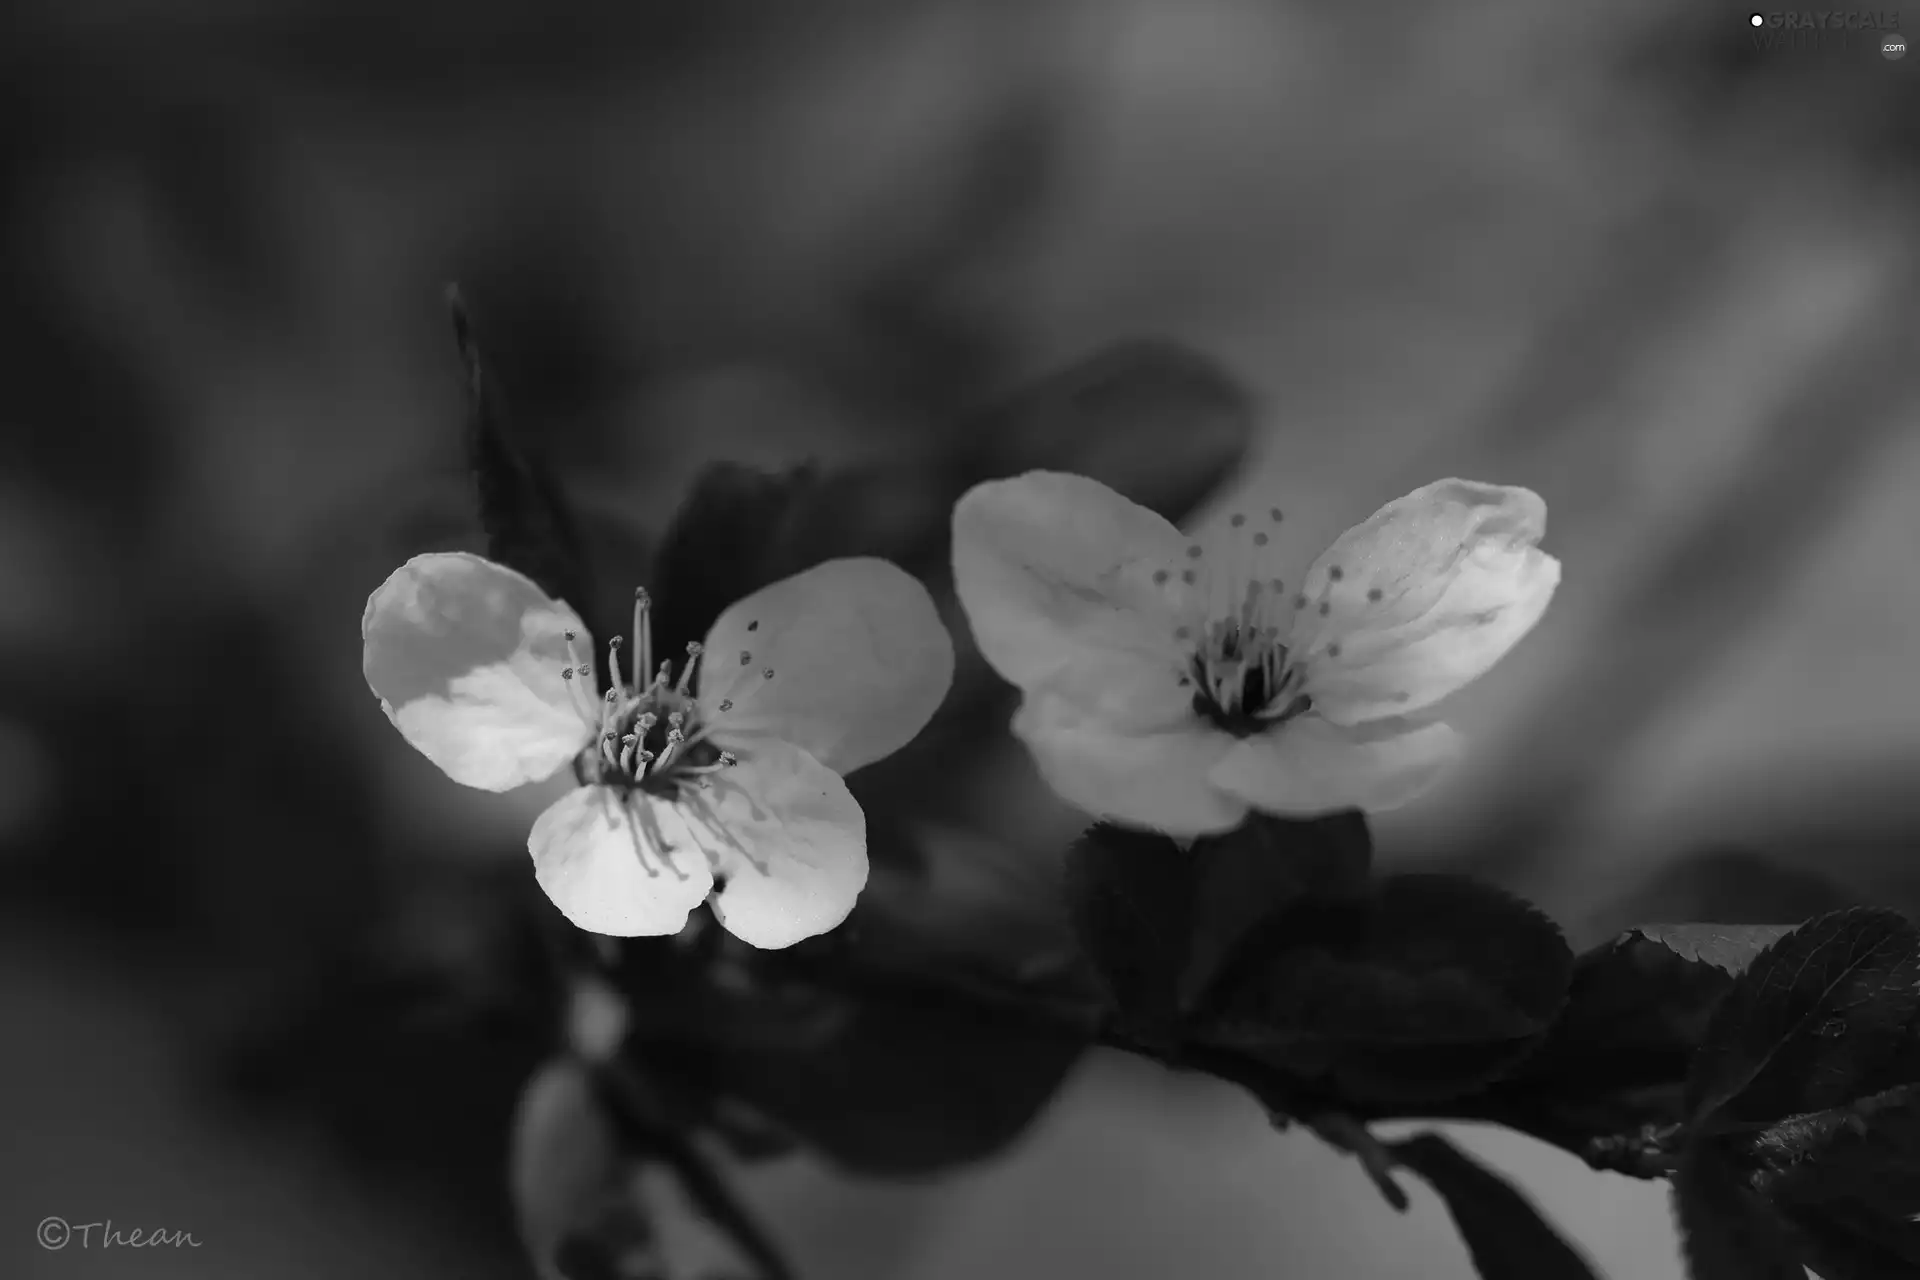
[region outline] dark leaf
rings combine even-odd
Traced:
[[[1673,1193],[1676,1215],[1683,1237],[1683,1248],[1692,1280],[1806,1280],[1796,1245],[1766,1203],[1742,1183],[1723,1157],[1711,1147],[1702,1146],[1689,1152],[1674,1176]]]
[[[1457,877],[1419,875],[1388,878],[1359,902],[1312,902],[1270,920],[1244,944],[1204,1015],[1207,1041],[1244,1051],[1293,1075],[1320,1080],[1343,1102],[1454,1099],[1504,1074],[1536,1046],[1565,1001],[1574,960],[1558,928],[1538,910],[1500,890]]]
[[[1565,1007],[1538,1050],[1508,1079],[1496,1084],[1486,1100],[1487,1117],[1564,1147],[1601,1167],[1653,1177],[1658,1169],[1636,1167],[1644,1146],[1640,1132],[1679,1125],[1685,1118],[1681,1097],[1690,1063],[1718,1000],[1732,984],[1732,977],[1713,965],[1688,959],[1634,929],[1577,957]]]
[[[1792,1227],[1802,1254],[1821,1280],[1910,1280],[1920,1273],[1920,1224],[1905,1218],[1891,1218],[1856,1202],[1831,1200],[1812,1207],[1790,1206],[1783,1213]]]
[[[1018,1136],[1052,1097],[1087,1045],[1086,1033],[1019,1009],[991,1005],[946,991],[915,986],[839,991],[765,989],[748,977],[734,990],[710,989],[633,1047],[649,1067],[747,1105],[852,1171],[883,1175],[933,1172],[993,1155]]]
[[[1397,1161],[1418,1173],[1442,1196],[1483,1280],[1599,1280],[1595,1271],[1541,1216],[1535,1206],[1501,1176],[1472,1159],[1443,1137],[1428,1132],[1389,1146]]]
[[[1768,949],[1736,980],[1717,1008],[1687,1082],[1686,1104],[1695,1126],[1722,1127],[1775,1121],[1791,1115],[1827,1110],[1920,1077],[1920,933],[1899,913],[1871,908],[1853,908],[1817,918]]]
[[[1778,1202],[1805,1205],[1831,1200],[1856,1200],[1888,1217],[1910,1218],[1920,1214],[1920,1085],[1909,1084],[1827,1111],[1790,1117],[1757,1132],[1731,1139],[1743,1166],[1758,1170],[1756,1183]]]
[[[1655,924],[1646,924],[1629,931],[1664,946],[1684,959],[1708,964],[1736,976],[1744,971],[1760,953],[1799,926],[1795,925]]]
[[[1149,1038],[1170,1036],[1186,1012],[1201,1002],[1224,964],[1256,928],[1307,901],[1352,901],[1366,893],[1371,847],[1366,820],[1357,811],[1305,822],[1257,816],[1231,832],[1197,839],[1186,849],[1166,836],[1104,824],[1091,827],[1068,852],[1066,888],[1079,937],[1133,1032]]]
[[[1722,1143],[1749,1179],[1798,1230],[1816,1269],[1833,1280],[1920,1274],[1920,1127],[1920,1085],[1908,1085],[1869,1097],[1842,1108],[1789,1118],[1756,1133],[1731,1136]]]
[[[1131,340],[1115,344],[1039,382],[981,417],[966,430],[974,479],[985,479],[1039,469],[1069,471],[1096,479],[1138,503],[1176,520],[1186,515],[1219,486],[1241,462],[1253,439],[1254,416],[1250,397],[1237,380],[1205,356],[1165,340]]]
[[[1190,953],[1195,871],[1193,854],[1165,835],[1101,823],[1089,829],[1069,850],[1066,859],[1066,890],[1079,939],[1131,1033],[1151,1043],[1172,1038],[1178,1019],[1178,983]]]
[[[456,339],[466,371],[469,397],[467,443],[469,462],[476,484],[480,518],[491,560],[522,572],[555,599],[566,601],[593,624],[584,559],[576,526],[555,481],[512,430],[503,393],[486,366],[457,286],[448,288],[448,298]]]
[[[795,513],[820,482],[817,473],[807,466],[776,474],[736,463],[716,463],[700,474],[667,529],[647,584],[656,602],[653,623],[657,653],[677,659],[687,642],[702,640],[714,620],[735,601],[798,570],[782,563]]]

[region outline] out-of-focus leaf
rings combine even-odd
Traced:
[[[568,1057],[546,1063],[527,1083],[513,1121],[508,1180],[524,1244],[543,1280],[701,1280],[720,1275],[754,1280],[789,1280],[788,1270],[703,1157],[684,1137],[643,1117],[621,1111],[608,1087],[587,1065]]]
[[[702,640],[714,620],[733,602],[797,570],[783,568],[780,562],[790,543],[789,531],[798,508],[820,482],[816,469],[802,466],[777,473],[733,463],[717,463],[702,472],[682,502],[664,536],[648,584],[655,601],[654,626],[657,653],[677,660],[687,642]]]
[[[567,1060],[555,1060],[543,1066],[526,1084],[514,1115],[510,1140],[509,1186],[523,1244],[544,1280],[560,1280],[570,1274],[556,1262],[562,1243],[579,1232],[617,1182],[625,1162],[612,1126],[583,1065]]]
[[[1692,1280],[1806,1280],[1796,1245],[1768,1207],[1711,1148],[1701,1147],[1689,1152],[1673,1178],[1673,1196],[1676,1217],[1682,1231],[1684,1253]]]
[[[1854,908],[1822,916],[1780,940],[1754,960],[1721,1000],[1693,1065],[1685,1094],[1695,1129],[1770,1122],[1795,1114],[1827,1110],[1920,1078],[1920,931],[1897,912],[1868,908]]]
[[[1768,947],[1794,930],[1799,925],[1649,924],[1638,926],[1630,932],[1662,945],[1683,959],[1712,965],[1731,975],[1739,975]]]
[[[1116,343],[1036,383],[979,417],[966,431],[968,469],[976,481],[1039,469],[1068,471],[1096,479],[1142,505],[1178,521],[1202,503],[1243,462],[1256,428],[1251,398],[1237,379],[1205,356],[1167,339],[1136,339]]]
[[[849,1169],[883,1176],[933,1172],[986,1158],[1016,1139],[1053,1096],[1088,1044],[1088,1032],[1024,1010],[985,1002],[930,984],[876,983],[857,990],[829,990],[808,986],[778,986],[749,968],[730,981],[691,992],[691,1003],[658,1012],[652,1028],[638,1028],[629,1045],[649,1067],[718,1096],[743,1103]],[[664,1004],[669,992],[648,992],[648,997]]]
[[[1756,850],[1741,848],[1708,848],[1664,862],[1655,874],[1608,914],[1621,921],[1655,920],[1696,922],[1731,927],[1793,925],[1833,910],[1861,904],[1859,898],[1811,865],[1790,865]]]
[[[1596,1271],[1542,1217],[1536,1207],[1501,1176],[1466,1155],[1444,1137],[1429,1132],[1388,1146],[1398,1162],[1417,1172],[1442,1196],[1483,1280],[1598,1280]]]
[[[1480,1088],[1509,1070],[1537,1045],[1565,1001],[1574,959],[1557,927],[1535,908],[1499,890],[1458,877],[1419,875],[1388,878],[1359,902],[1313,902],[1272,919],[1248,940],[1202,1017],[1206,1041],[1246,1053],[1293,1076],[1311,1080],[1343,1104],[1451,1099]]]
[[[469,462],[476,484],[480,518],[490,559],[522,572],[554,598],[566,601],[593,622],[593,609],[579,535],[558,485],[513,430],[502,391],[486,366],[458,287],[447,290],[457,344],[466,370],[469,398],[467,441]]]
[[[1232,831],[1195,840],[1185,848],[1164,835],[1105,824],[1092,826],[1068,851],[1067,892],[1082,945],[1101,974],[1130,1033],[1150,1041],[1176,1038],[1185,1014],[1205,997],[1220,969],[1254,930],[1307,900],[1347,901],[1364,893],[1372,848],[1364,817],[1349,812],[1308,822],[1256,817]]]

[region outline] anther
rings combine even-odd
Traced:
[[[1283,512],[1279,507],[1274,507],[1269,510],[1270,519],[1275,523],[1280,523],[1283,519]]]
[[[1330,567],[1328,571],[1329,580],[1335,582],[1341,581],[1344,576],[1343,570],[1340,566],[1336,565]]]
[[[753,659],[750,651],[742,650],[739,655],[739,665],[744,666],[749,665]]]
[[[1270,580],[1270,588],[1276,593],[1282,592],[1284,588],[1284,583],[1281,578],[1275,577]]]
[[[1337,642],[1328,644],[1326,652],[1330,658],[1339,658],[1341,651],[1341,646]]]
[[[1187,558],[1196,560],[1201,558],[1203,554],[1203,548],[1199,545],[1195,544],[1188,547],[1186,552]]]
[[[574,677],[574,670],[571,666],[562,669],[561,676],[563,680],[571,681]]]
[[[1331,606],[1330,602],[1324,600],[1319,603],[1318,612],[1321,616],[1328,616],[1330,612]]]
[[[723,699],[718,705],[718,710],[723,713],[731,710],[734,704],[731,699]]]
[[[1370,601],[1379,602],[1383,597],[1383,590],[1377,586],[1368,590],[1367,597]]]
[[[1269,544],[1269,535],[1264,532],[1256,532],[1253,536],[1252,540],[1255,545],[1263,547]]]
[[[775,674],[774,668],[768,666],[762,673],[763,678],[771,680]]]
[[[1151,578],[1156,585],[1163,585],[1169,580],[1170,576],[1169,570],[1161,569],[1155,571]]]
[[[750,632],[756,631],[760,625],[758,619],[749,621],[746,629]]]
[[[1197,572],[1192,569],[1183,570],[1182,577],[1183,582],[1189,585],[1194,585],[1197,581]]]
[[[1234,513],[1230,518],[1230,526],[1234,528],[1239,528],[1244,526],[1246,522],[1246,516],[1241,513]]]

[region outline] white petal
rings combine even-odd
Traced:
[[[1398,499],[1340,537],[1310,568],[1303,591],[1309,602],[1295,620],[1290,646],[1305,664],[1306,689],[1318,714],[1339,725],[1417,713],[1486,672],[1540,620],[1559,581],[1559,562],[1536,548],[1545,530],[1546,504],[1530,490],[1445,479]]]
[[[1287,722],[1268,733],[1240,740],[1211,771],[1211,782],[1263,812],[1303,816],[1353,808],[1377,811],[1400,807],[1427,789],[1459,754],[1459,737],[1444,724],[1409,725],[1392,721],[1345,729],[1311,715]]]
[[[1246,815],[1248,805],[1210,783],[1209,774],[1232,746],[1233,739],[1190,716],[1158,732],[1133,730],[1087,712],[1069,700],[1047,693],[1029,695],[1012,721],[1013,732],[1029,747],[1042,778],[1064,800],[1098,818],[1179,835],[1195,835],[1232,828]]]
[[[767,738],[741,744],[728,741],[740,763],[711,776],[711,787],[682,791],[682,810],[690,830],[725,879],[712,904],[715,917],[734,935],[760,948],[783,948],[834,928],[847,917],[868,877],[864,813],[839,776],[797,745]]]
[[[712,886],[711,868],[673,803],[636,791],[622,794],[607,786],[579,787],[557,801],[534,823],[528,843],[539,885],[574,925],[589,932],[619,937],[672,935],[682,930],[690,912],[707,898]]]
[[[1192,592],[1180,583],[1187,542],[1173,524],[1091,479],[1063,473],[1033,472],[976,486],[959,500],[953,513],[952,552],[956,593],[984,658],[1003,678],[1027,691],[1061,676],[1062,671],[1099,654],[1111,659],[1132,658],[1161,668],[1177,662],[1182,645],[1174,638],[1174,628],[1192,620]]]
[[[592,726],[581,706],[593,698],[592,686],[571,689],[560,673],[570,664],[564,633],[576,630],[581,654],[590,653],[591,640],[577,616],[519,573],[468,553],[418,555],[389,577],[369,599],[363,619],[363,673],[402,736],[458,783],[499,792],[551,776],[592,738]]]
[[[699,685],[702,718],[734,734],[763,734],[800,745],[827,767],[843,774],[889,755],[913,739],[937,710],[951,684],[954,662],[952,641],[925,586],[894,564],[873,557],[831,560],[756,592],[726,609],[707,635]],[[734,703],[728,712],[718,710],[723,699]]]

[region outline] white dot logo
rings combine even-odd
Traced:
[[[1906,49],[1906,43],[1903,36],[1899,34],[1889,34],[1882,38],[1881,51],[1886,60],[1897,60],[1904,56]]]
[[[1749,22],[1751,26],[1757,28],[1763,26],[1765,23],[1764,15],[1758,12],[1755,12],[1750,15]]]

